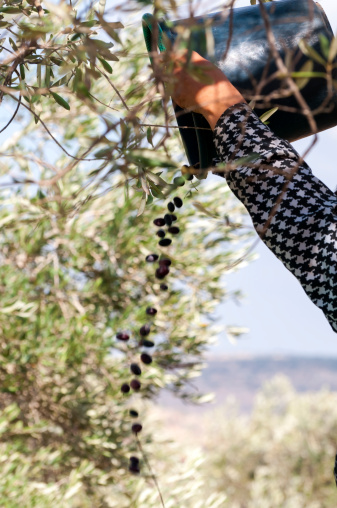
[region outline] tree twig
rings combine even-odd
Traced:
[[[163,508],[165,508],[165,506],[162,494],[156,477],[152,469],[146,454],[137,435],[136,436],[136,441],[145,462],[149,470],[151,477],[152,478],[154,482]]]
[[[21,96],[20,94],[17,106],[14,112],[14,113],[11,118],[7,123],[0,131],[0,133],[1,133],[6,130],[7,127],[11,124],[15,117],[20,107],[21,103]]]

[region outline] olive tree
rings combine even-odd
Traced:
[[[147,506],[159,506],[158,482],[152,465],[155,436],[147,426],[145,401],[154,398],[164,387],[184,398],[193,399],[188,387],[190,378],[200,373],[203,353],[221,329],[214,319],[214,309],[229,296],[222,277],[244,256],[251,233],[240,205],[231,198],[224,182],[183,178],[180,169],[185,159],[168,102],[163,109],[162,89],[152,77],[140,31],[124,29],[118,18],[118,10],[72,2],[42,3],[38,1],[14,0],[1,2],[0,93],[2,116],[0,199],[1,248],[0,281],[1,294],[0,319],[0,502],[3,507],[86,506],[141,507],[140,492],[148,499]],[[165,217],[165,236],[174,241],[168,246],[160,246],[153,219]],[[202,506],[220,506],[222,495],[206,496]],[[181,488],[181,501],[188,492],[186,485]],[[199,482],[193,488],[199,503]]]

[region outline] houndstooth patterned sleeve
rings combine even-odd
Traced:
[[[220,117],[214,131],[214,142],[220,160],[225,163],[226,179],[230,188],[246,208],[252,219],[256,231],[267,246],[298,280],[309,297],[324,313],[334,331],[337,332],[337,196],[317,178],[313,175],[311,170],[289,143],[277,137],[267,126],[263,124],[247,104],[243,103],[231,107]],[[256,153],[256,159],[248,164],[240,160]]]

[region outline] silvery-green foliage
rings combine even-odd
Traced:
[[[135,405],[144,420],[143,400],[153,398],[164,386],[184,398],[192,398],[186,382],[201,371],[202,354],[221,331],[214,321],[214,310],[229,297],[223,280],[244,252],[252,231],[245,223],[243,208],[231,197],[224,181],[188,182],[179,189],[172,183],[184,158],[176,129],[166,129],[161,96],[156,90],[141,35],[123,28],[108,4],[103,18],[77,2],[78,12],[65,2],[43,5],[43,15],[38,15],[35,4],[13,0],[0,4],[0,28],[4,30],[0,64],[1,109],[9,122],[21,95],[21,108],[1,137],[0,200],[0,505],[7,508],[26,507],[84,508],[115,506],[129,508],[141,493],[146,506],[158,506],[158,498],[145,464],[139,478],[128,473],[128,456],[138,452],[127,411]],[[170,276],[170,290],[164,295],[159,293],[152,266],[145,263],[145,255],[158,250],[153,219],[164,212],[168,196],[180,195],[185,203],[178,215],[181,232],[167,252],[173,261]],[[139,358],[138,329],[146,320],[145,307],[150,303],[159,308],[150,336],[156,343],[153,364],[143,368],[141,393],[122,396],[120,385],[130,380],[129,364]],[[194,483],[187,475],[178,481],[182,500]],[[145,427],[141,437],[145,451],[152,447],[153,432]],[[126,344],[116,341],[116,333],[123,329],[130,331],[131,341]],[[205,506],[215,508],[224,495],[206,495]],[[170,489],[163,487],[170,503]],[[187,468],[198,468],[192,461]],[[153,128],[143,124],[162,125]]]
[[[208,479],[207,492],[226,493],[228,505],[232,508],[253,508],[257,506],[265,508],[293,508],[297,507],[316,508],[333,508],[335,504],[335,495],[336,489],[333,474],[334,461],[337,448],[337,394],[326,390],[316,393],[296,393],[287,379],[279,376],[267,383],[258,395],[251,416],[241,416],[230,406],[218,410],[204,427],[206,444],[205,449],[206,462],[204,466],[204,476]]]

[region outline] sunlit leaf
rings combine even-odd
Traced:
[[[175,186],[172,186],[169,184],[157,174],[154,173],[148,170],[146,172],[147,177],[153,182],[160,187],[167,188],[172,188]]]
[[[147,194],[144,192],[142,196],[141,200],[137,213],[137,217],[138,217],[143,214],[146,206],[147,198]]]
[[[326,66],[326,62],[322,56],[312,47],[303,39],[299,42],[299,46],[302,52],[307,56],[318,63],[324,66]]]
[[[277,107],[275,107],[267,111],[260,116],[260,120],[263,122],[265,122],[273,115],[277,112],[279,108]]]
[[[335,58],[337,54],[337,37],[334,37],[332,40],[329,52],[329,54],[328,58],[329,62],[332,62]]]

